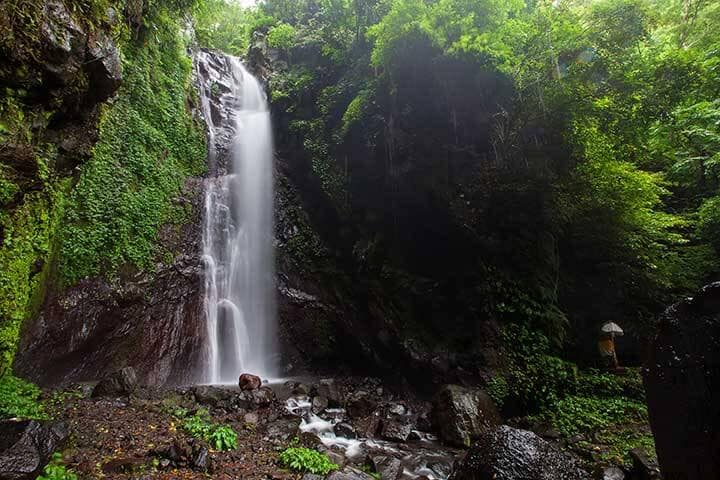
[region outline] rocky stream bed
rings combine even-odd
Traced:
[[[3,443],[0,455],[0,479],[34,479],[54,451],[62,452],[64,464],[81,478],[132,479],[289,479],[320,480],[323,476],[288,470],[279,461],[280,452],[293,445],[324,452],[338,468],[326,475],[327,480],[545,479],[552,480],[645,478],[614,468],[600,469],[563,448],[559,442],[548,441],[532,432],[504,425],[491,400],[482,390],[454,385],[443,386],[433,398],[424,399],[373,378],[298,379],[246,386],[198,386],[179,388],[138,388],[133,370],[125,369],[96,384],[79,384],[47,394],[49,412],[54,420],[45,422],[11,420],[0,423]],[[187,418],[205,410],[213,424],[228,426],[238,433],[237,447],[225,452],[189,434],[184,424]]]

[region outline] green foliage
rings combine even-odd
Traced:
[[[104,110],[100,124],[100,138],[93,150],[93,156],[82,168],[79,181],[70,197],[62,239],[61,256],[61,272],[66,282],[71,284],[86,276],[116,272],[120,266],[131,265],[143,269],[150,267],[158,252],[157,241],[158,229],[168,222],[178,224],[185,220],[186,212],[174,202],[182,193],[183,183],[188,176],[201,174],[204,167],[205,150],[202,132],[194,122],[185,101],[189,86],[191,65],[179,35],[179,23],[165,15],[160,14],[154,19],[155,33],[144,46],[129,42],[123,49],[125,79],[116,101]]]
[[[293,26],[285,23],[281,23],[270,28],[267,38],[268,45],[273,48],[288,50],[292,48],[296,40],[297,32]]]
[[[0,246],[0,375],[7,372],[15,353],[21,325],[23,320],[34,311],[36,306],[41,302],[44,291],[43,287],[46,280],[46,266],[51,260],[54,239],[64,207],[68,181],[47,180],[45,190],[25,194],[21,205],[11,212],[0,212],[0,222],[3,228],[3,242]]]
[[[494,377],[489,386],[489,393],[500,407],[509,400],[521,405],[525,410],[541,410],[548,407],[575,390],[577,381],[577,370],[575,365],[550,354],[550,343],[547,337],[540,333],[517,324],[509,324],[503,328],[501,335],[507,360],[505,369],[502,374]]]
[[[260,10],[251,8],[243,8],[239,3],[225,0],[202,0],[197,2],[193,14],[196,35],[198,44],[203,47],[209,48],[238,56],[245,54],[250,43],[252,31],[275,23],[274,19],[264,14]]]
[[[334,470],[339,469],[338,465],[331,462],[326,454],[310,449],[302,447],[289,447],[280,453],[279,459],[282,466],[298,472],[307,472],[319,475],[325,475]]]
[[[639,448],[651,457],[656,457],[654,436],[648,431],[643,431],[638,429],[636,425],[629,425],[616,424],[595,434],[595,438],[600,445],[607,445],[608,448],[600,453],[599,457],[602,461],[622,465],[628,468],[632,467],[633,463],[632,458],[629,453],[631,450]],[[594,445],[589,446],[594,450],[598,447]]]
[[[62,463],[63,459],[61,453],[54,453],[52,457],[51,463],[45,466],[43,474],[37,477],[37,480],[77,480],[78,478],[76,474],[70,470],[67,469]]]
[[[557,401],[543,413],[544,418],[551,421],[562,434],[568,437],[581,433],[592,431],[618,423],[620,424],[633,421],[647,421],[647,408],[644,403],[621,397],[593,396],[581,396],[571,395]]]
[[[47,418],[43,405],[40,399],[41,392],[36,386],[21,379],[8,374],[0,376],[0,419],[12,418],[33,419],[43,419]]]
[[[720,253],[720,195],[707,200],[703,203],[698,213],[699,218],[698,227],[700,235],[714,246],[715,250]]]
[[[203,439],[207,442],[215,449],[219,451],[227,451],[236,449],[238,445],[238,437],[236,432],[228,426],[219,425],[212,422],[207,411],[200,410],[193,415],[185,419],[183,423],[183,429],[189,434],[194,437]],[[175,413],[187,413],[179,411]]]
[[[216,450],[223,451],[236,449],[238,445],[238,437],[236,432],[231,428],[227,426],[218,426],[208,435],[207,440]]]

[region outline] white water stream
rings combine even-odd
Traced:
[[[200,98],[204,117],[209,126],[208,141],[211,177],[207,181],[205,196],[205,215],[203,237],[203,259],[205,263],[205,281],[204,304],[207,323],[206,362],[203,382],[214,384],[236,383],[240,374],[247,372],[266,378],[276,378],[277,349],[276,344],[276,309],[274,279],[273,214],[273,145],[270,116],[264,91],[258,82],[235,57],[199,52],[196,60],[201,78]],[[224,165],[218,165],[220,139],[226,142]]]

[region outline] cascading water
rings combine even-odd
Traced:
[[[204,304],[207,323],[206,364],[203,379],[207,384],[236,383],[241,373],[250,372],[267,379],[276,377],[277,350],[275,346],[276,312],[274,279],[273,194],[273,146],[270,117],[265,94],[258,81],[244,67],[238,58],[207,52],[199,52],[196,57],[202,111],[209,128],[208,134],[210,175],[206,184],[203,242],[203,259],[205,263],[205,281]]]

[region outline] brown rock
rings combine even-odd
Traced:
[[[242,373],[239,378],[239,385],[242,390],[255,390],[261,387],[262,383],[261,378],[255,375],[248,373]]]

